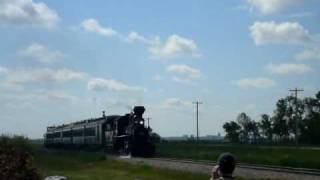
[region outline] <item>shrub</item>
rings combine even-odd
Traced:
[[[0,179],[17,180],[39,180],[40,177],[37,171],[33,166],[32,162],[33,160],[32,153],[32,149],[27,138],[20,136],[14,136],[10,137],[10,136],[1,135],[0,138]]]

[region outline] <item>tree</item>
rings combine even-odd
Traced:
[[[237,122],[238,122],[242,129],[240,135],[240,140],[243,142],[247,143],[249,139],[249,134],[250,124],[251,118],[245,113],[243,112],[239,114],[237,118]]]
[[[246,113],[243,112],[239,114],[237,118],[237,122],[239,123],[242,128],[242,130],[240,136],[241,141],[247,143],[251,140],[255,143],[259,135],[259,131],[257,123],[249,117]]]
[[[285,99],[287,103],[286,116],[288,120],[287,125],[288,123],[289,133],[292,134],[296,135],[300,133],[300,128],[302,124],[302,122],[304,111],[304,104],[302,100],[298,99],[296,101],[295,97],[291,96],[289,96],[285,98]],[[294,137],[297,138],[299,137]]]
[[[269,115],[265,114],[262,114],[261,117],[261,119],[259,123],[258,124],[258,125],[261,130],[262,134],[268,141],[272,141],[272,123],[270,118]]]
[[[224,129],[226,133],[226,138],[230,140],[231,142],[235,142],[235,143],[239,142],[239,137],[241,128],[242,127],[235,122],[233,121],[230,122],[226,122],[223,126]]]
[[[257,124],[255,121],[251,120],[248,122],[247,129],[248,127],[249,140],[253,140],[250,142],[255,143],[257,143],[257,140],[260,135],[259,134],[258,122]]]
[[[320,91],[316,94],[315,98],[310,97],[303,100],[304,108],[305,109],[304,114],[304,119],[301,125],[301,141],[306,143],[315,144],[320,144]]]
[[[150,135],[151,142],[156,143],[160,143],[161,139],[161,136],[158,134],[154,132],[153,131]]]
[[[276,110],[273,112],[275,113],[273,117],[272,118],[273,129],[273,133],[279,137],[280,139],[281,140],[288,139],[289,133],[288,123],[287,112],[287,101],[284,99],[280,99],[276,104]]]
[[[190,141],[194,141],[195,140],[195,136],[192,134],[190,135],[188,140]]]
[[[303,101],[304,107],[305,116],[307,116],[311,117],[315,115],[315,114],[319,114],[320,112],[320,91],[316,94],[315,98],[311,97],[305,98]]]
[[[240,141],[245,143],[252,142],[256,142],[257,138],[260,136],[259,132],[261,132],[262,136],[270,141],[277,139],[281,141],[288,141],[291,137],[299,138],[299,141],[303,143],[316,144],[320,144],[320,91],[316,93],[315,97],[309,97],[302,99],[304,100],[298,99],[296,101],[295,97],[291,96],[279,99],[276,104],[276,108],[272,117],[270,117],[266,114],[262,115],[260,120],[258,123],[253,120],[244,112],[239,114],[236,122],[232,121],[224,124],[223,127],[226,132],[226,136],[230,141],[234,142],[238,142]]]

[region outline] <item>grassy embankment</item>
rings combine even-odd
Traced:
[[[234,154],[240,163],[261,164],[272,165],[287,166],[294,167],[313,168],[320,169],[320,148],[300,148],[290,147],[268,146],[242,145],[214,144],[210,144],[200,143],[200,144],[185,142],[170,142],[163,144],[158,144],[156,148],[157,150],[157,155],[162,157],[179,158],[187,159],[208,160],[216,161],[219,155],[224,152],[230,152]]]
[[[144,180],[150,179],[155,180],[165,180],[172,179],[177,180],[181,179],[186,180],[194,180],[209,179],[208,175],[195,174],[184,172],[161,169],[159,169],[144,165],[131,165],[127,163],[111,160],[105,159],[103,154],[99,153],[87,152],[65,151],[46,151],[40,150],[35,156],[35,164],[39,171],[42,176],[46,176],[59,175],[65,176],[72,180],[103,180],[107,179],[118,180],[131,180],[135,179]]]
[[[155,180],[173,179],[193,180],[210,179],[207,175],[198,174],[154,168],[146,165],[131,165],[127,163],[112,160],[108,160],[103,153],[95,152],[87,152],[71,150],[66,151],[62,150],[49,150],[45,149],[39,144],[32,143],[24,137],[16,136],[12,137],[0,135],[0,171],[1,179],[7,179],[18,180],[22,179],[35,180],[42,179],[47,176],[58,175],[67,177],[71,180],[103,180],[107,179],[114,180],[131,180],[135,179],[144,180],[150,179]]]

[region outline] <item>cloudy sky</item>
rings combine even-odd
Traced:
[[[299,87],[305,90],[300,96],[313,96],[320,88],[320,2],[316,0],[278,0],[178,1],[107,1],[103,0],[91,1],[17,0],[0,0],[0,133],[21,134],[34,138],[42,137],[47,126],[71,122],[87,118],[100,116],[103,109],[109,114],[125,114],[135,105],[143,105],[147,108],[145,117],[151,117],[151,127],[162,136],[171,136],[195,133],[195,106],[192,102],[200,99],[203,103],[200,107],[200,135],[223,133],[222,124],[227,121],[234,120],[238,113],[244,111],[254,118],[258,118],[261,113],[272,113],[277,99],[289,95],[289,88]]]

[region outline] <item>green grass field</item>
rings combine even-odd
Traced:
[[[92,152],[73,151],[51,150],[47,151],[38,147],[35,153],[35,164],[42,176],[61,175],[66,176],[70,179],[89,180],[109,179],[122,180],[130,179],[153,180],[172,179],[177,180],[181,179],[186,180],[210,179],[208,175],[196,174],[185,172],[154,168],[146,165],[131,165],[127,163],[106,159],[102,153]],[[184,143],[177,143],[157,144],[157,152],[159,156],[166,157],[211,160],[215,161],[221,152],[231,152],[237,157],[238,161],[244,163],[265,164],[289,166],[297,167],[314,168],[320,169],[320,149],[297,148],[291,147],[281,147],[238,145],[206,144]]]
[[[43,177],[47,176],[58,175],[65,176],[72,180],[103,180],[107,179],[118,180],[149,180],[170,180],[168,179],[177,180],[207,180],[210,178],[208,176],[200,174],[195,174],[184,172],[161,169],[159,169],[144,165],[132,165],[122,162],[111,160],[105,159],[105,156],[101,153],[86,152],[64,151],[51,151],[37,150],[35,154],[35,166],[39,169],[40,173]]]
[[[272,165],[289,166],[294,167],[313,168],[320,169],[320,149],[287,147],[267,146],[243,145],[214,144],[197,143],[175,142],[168,142],[170,143],[158,144],[156,148],[158,156],[163,157],[178,158],[216,161],[219,155],[224,152],[229,152],[234,154],[240,163],[261,164]]]

